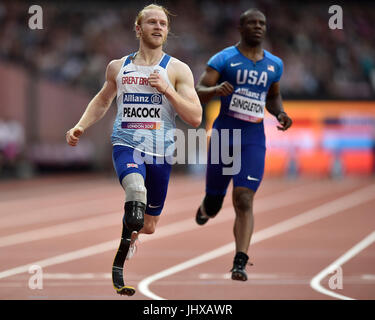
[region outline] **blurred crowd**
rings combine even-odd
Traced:
[[[15,120],[9,119],[4,119],[0,118],[0,177],[10,170],[14,170],[20,163],[24,149],[25,139],[25,135],[23,126],[19,122]]]
[[[327,12],[330,4],[326,2],[265,0],[267,1],[232,0],[180,1],[159,1],[173,13],[170,34],[165,51],[185,62],[191,67],[196,81],[204,69],[207,61],[214,53],[237,42],[239,37],[236,27],[240,13],[249,8],[256,7],[266,13],[268,30],[265,48],[284,60],[284,73],[281,84],[284,98],[300,98],[371,99],[375,98],[375,5],[370,2],[346,2],[342,5],[343,13],[343,29],[330,30],[328,26],[328,21],[331,15]],[[30,2],[10,0],[0,2],[0,59],[22,65],[54,81],[82,87],[94,92],[100,88],[104,80],[104,72],[109,61],[137,50],[138,43],[133,30],[135,16],[142,7],[153,1],[38,1],[43,10],[43,30],[32,30],[28,28]]]

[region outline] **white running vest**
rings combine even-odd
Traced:
[[[151,87],[148,83],[148,76],[156,70],[172,88],[173,86],[168,77],[167,68],[171,58],[168,54],[164,54],[158,64],[151,66],[145,66],[135,65],[132,60],[136,53],[127,56],[116,78],[117,90],[117,115],[115,120],[111,137],[112,145],[119,145],[128,146],[152,155],[161,156],[171,156],[174,151],[174,136],[176,112],[166,97],[155,88]]]

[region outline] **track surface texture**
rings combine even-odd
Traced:
[[[350,299],[375,300],[375,179],[354,177],[339,180],[311,178],[285,179],[265,178],[255,198],[254,211],[255,227],[249,251],[250,261],[255,265],[247,266],[248,282],[230,280],[230,272],[234,255],[233,230],[234,211],[231,202],[231,186],[219,214],[203,226],[195,225],[194,216],[204,196],[204,177],[172,175],[165,206],[155,233],[151,235],[141,235],[138,250],[135,256],[124,264],[125,284],[135,288],[136,292],[131,298],[118,295],[112,286],[111,267],[119,243],[125,195],[116,179],[108,176],[75,174],[63,176],[51,176],[19,181],[0,181],[0,300],[28,300],[43,299],[64,300],[169,299],[178,300],[264,300],[323,300]]]

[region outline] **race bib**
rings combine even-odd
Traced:
[[[121,127],[124,129],[160,129],[161,124],[162,102],[162,94],[158,93],[124,93],[123,98],[122,114],[122,118]]]
[[[251,92],[246,89],[237,89],[233,94],[230,103],[228,113],[232,117],[236,118],[250,122],[257,123],[262,121],[264,117],[265,101],[265,95],[263,92],[262,94],[254,92]]]

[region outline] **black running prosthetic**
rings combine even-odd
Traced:
[[[123,273],[123,268],[126,257],[130,246],[131,240],[131,236],[134,231],[139,232],[142,228],[144,224],[144,214],[146,207],[144,203],[137,201],[130,201],[126,202],[124,207],[125,211],[123,219],[123,223],[122,234],[120,244],[113,263],[112,272],[112,276],[113,284],[118,294],[131,296],[135,293],[135,289],[133,287],[125,286],[124,282]]]
[[[127,201],[124,206],[125,212],[123,219],[123,224],[132,232],[137,231],[135,232],[139,232],[143,227],[144,223],[144,213],[146,208],[146,204],[143,203],[138,201]]]

